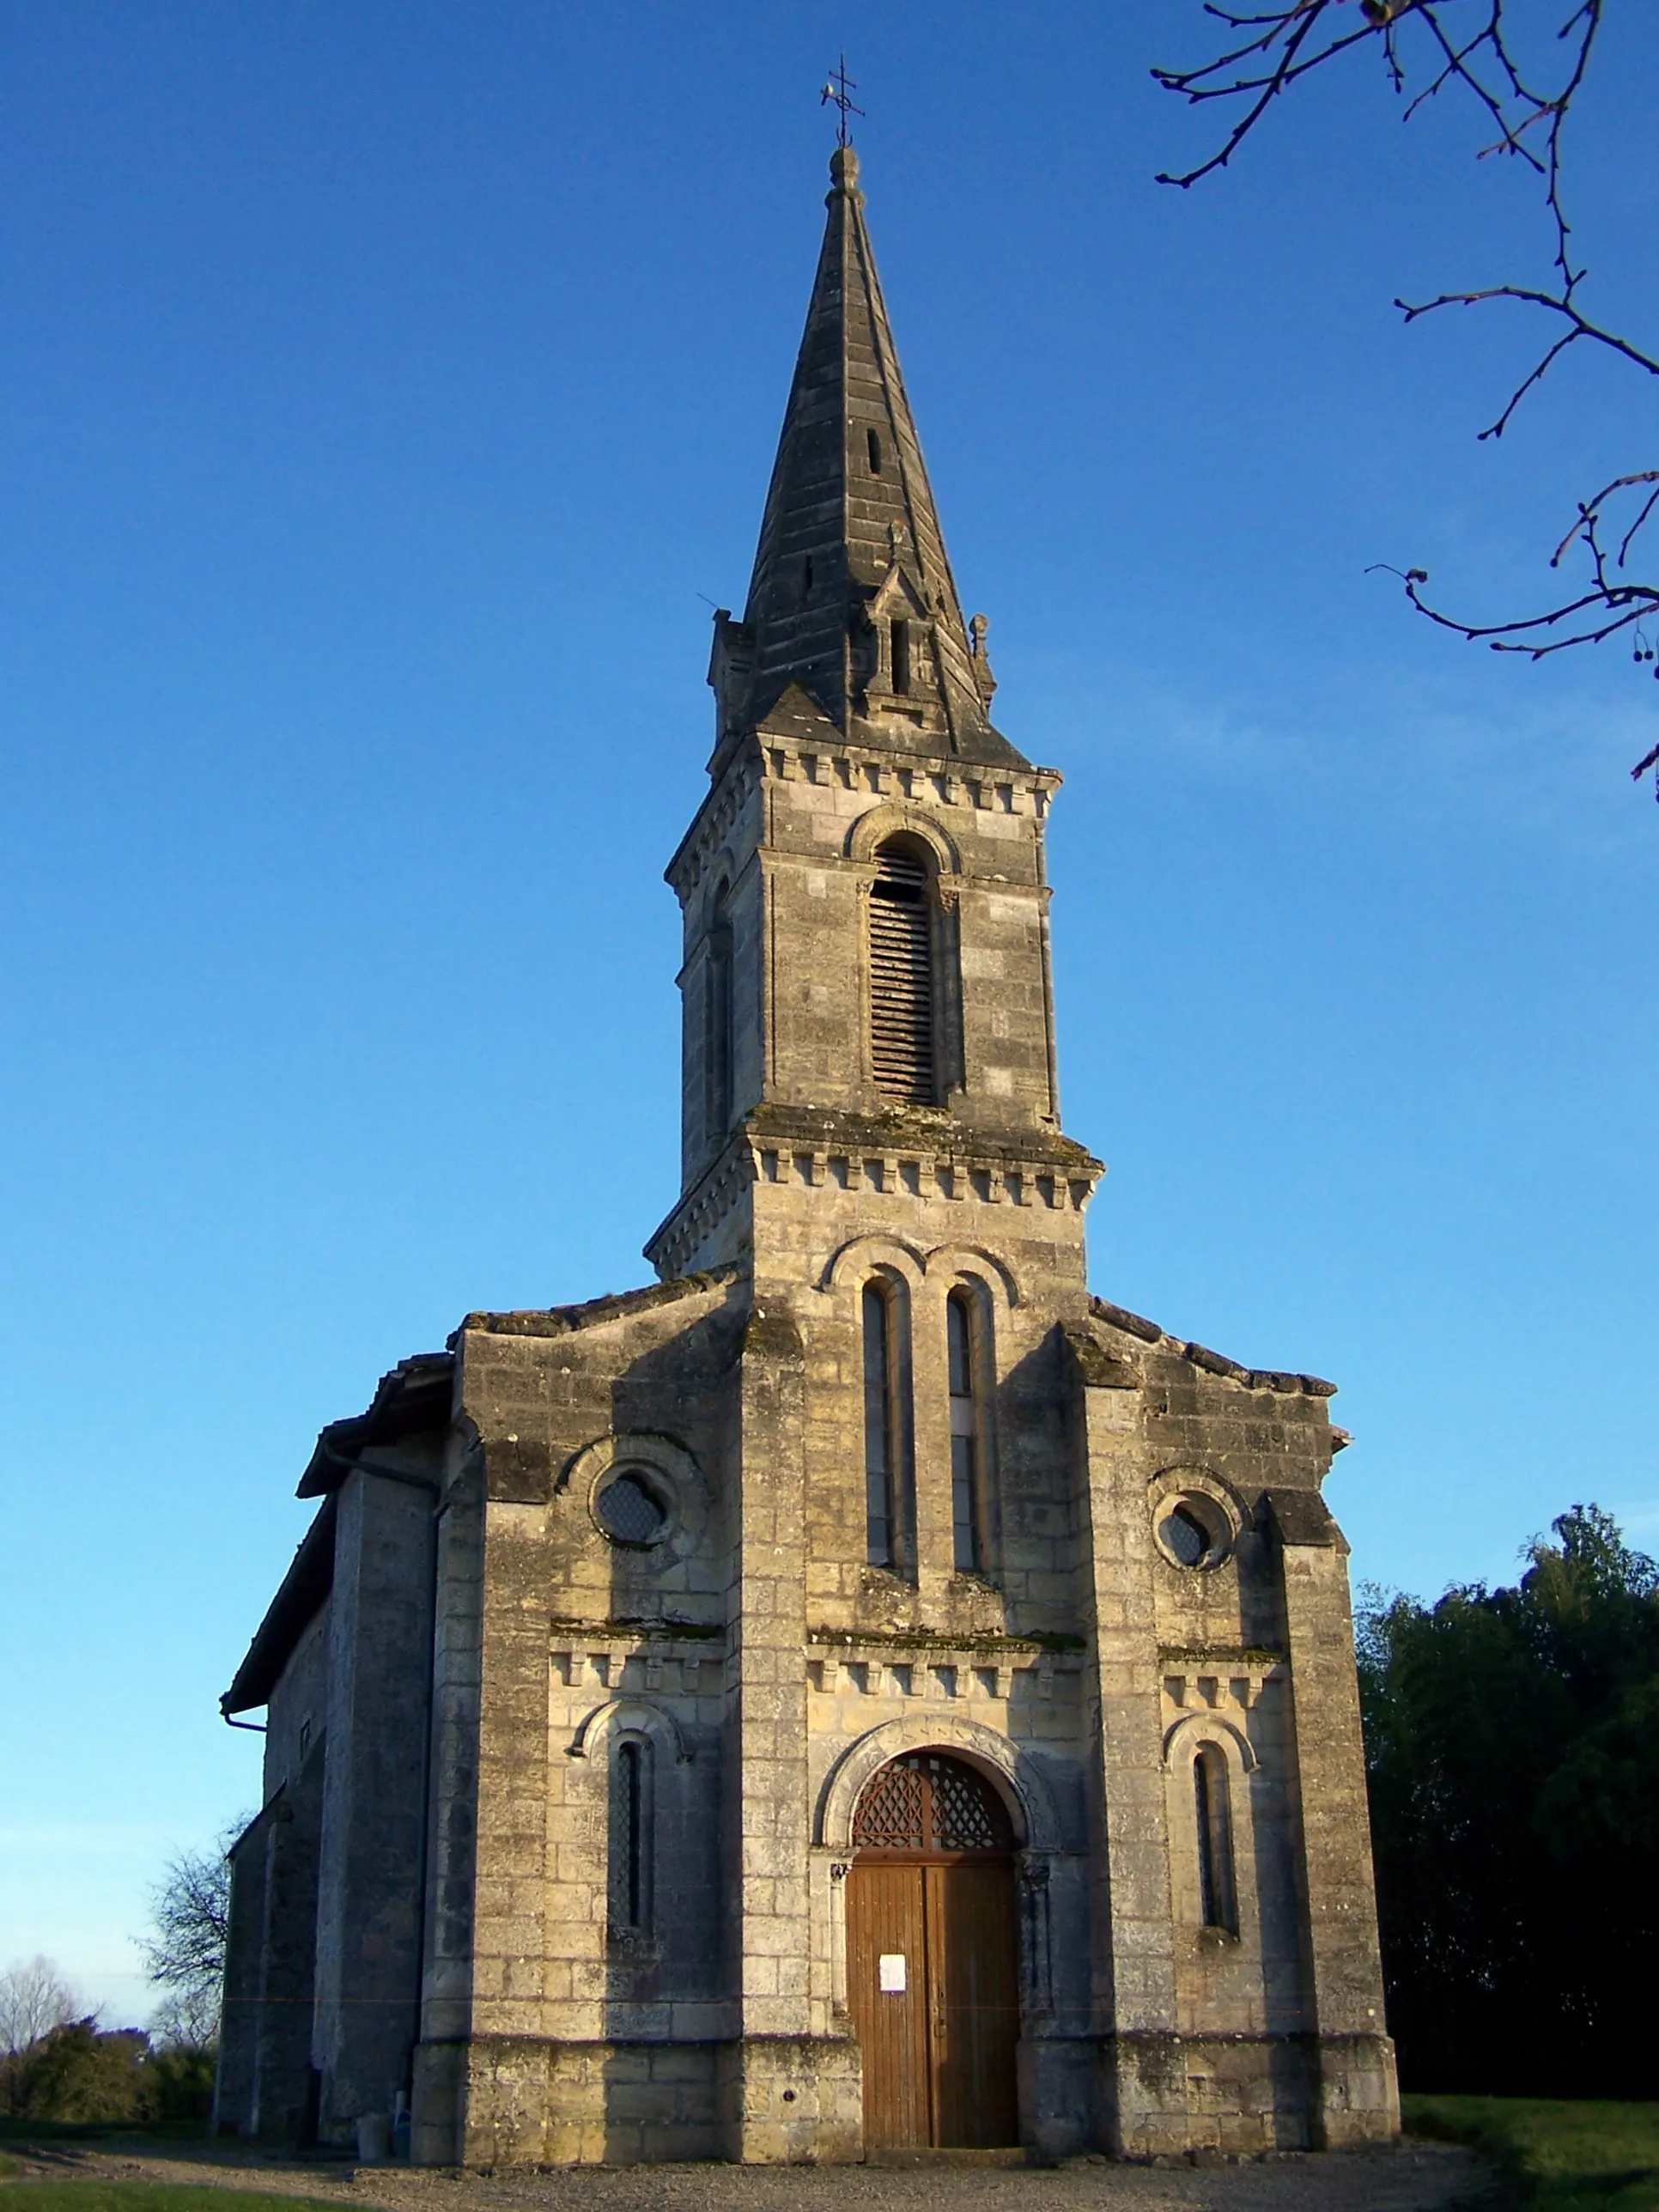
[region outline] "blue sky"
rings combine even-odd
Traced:
[[[289,0],[281,9],[0,0],[0,328],[7,1081],[0,1104],[6,1343],[0,1728],[0,1959],[49,1952],[115,2017],[146,2008],[130,1941],[159,1863],[256,1801],[258,1739],[226,1731],[215,1707],[306,1519],[291,1492],[315,1431],[474,1307],[565,1303],[647,1279],[638,1248],[674,1195],[678,917],[659,874],[698,797],[708,743],[708,601],[740,605],[816,249],[830,138],[816,89],[843,43],[869,116],[857,133],[889,301],[964,599],[989,613],[1002,726],[1065,775],[1050,846],[1066,1123],[1112,1165],[1091,1218],[1096,1289],[1241,1359],[1332,1375],[1354,1443],[1330,1484],[1359,1577],[1420,1591],[1512,1573],[1519,1546],[1575,1498],[1596,1498],[1659,1543],[1653,1413],[1656,808],[1625,773],[1659,734],[1659,693],[1614,646],[1533,671],[1429,630],[1368,562],[1421,563],[1446,599],[1480,613],[1533,599],[1578,493],[1648,457],[1640,380],[1571,362],[1498,447],[1476,443],[1537,336],[1502,309],[1401,329],[1392,297],[1543,272],[1530,197],[1455,112],[1401,130],[1372,70],[1310,87],[1228,175],[1183,196],[1151,181],[1206,137],[1146,71],[1199,46],[1197,4],[848,7]],[[1598,305],[1638,327],[1655,291],[1654,53],[1621,8],[1577,131],[1577,207]]]

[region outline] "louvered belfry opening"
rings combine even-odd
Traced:
[[[904,844],[887,844],[878,848],[869,902],[872,1036],[874,1080],[883,1096],[902,1102],[930,1104],[935,1102],[933,974],[927,866]]]

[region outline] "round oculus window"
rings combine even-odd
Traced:
[[[604,1533],[615,1542],[635,1546],[650,1545],[663,1534],[668,1523],[668,1511],[652,1487],[640,1474],[630,1470],[616,1473],[599,1490],[593,1502],[593,1514]]]
[[[1174,1563],[1186,1569],[1201,1569],[1218,1565],[1226,1551],[1226,1530],[1218,1525],[1219,1513],[1207,1500],[1177,1497],[1160,1510],[1156,1533],[1161,1547]]]

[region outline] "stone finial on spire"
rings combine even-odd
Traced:
[[[998,685],[989,662],[987,643],[989,625],[988,617],[981,612],[973,615],[969,624],[969,647],[975,684],[987,708]]]

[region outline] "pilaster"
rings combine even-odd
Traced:
[[[805,1355],[799,1327],[783,1301],[763,1292],[749,1320],[739,1363],[738,1426],[729,1505],[737,1566],[730,1585],[725,1817],[732,1984],[738,1995],[738,2040],[722,2053],[718,2093],[725,2155],[744,2163],[855,2158],[862,2147],[856,2045],[811,2034],[811,1808],[806,1759],[805,1447]]]
[[[1086,1330],[1070,1330],[1079,1422],[1097,1720],[1097,1765],[1091,1778],[1095,1999],[1103,2039],[1102,2117],[1109,2146],[1125,2154],[1144,2154],[1183,2148],[1188,2136],[1185,2067],[1179,2039],[1166,1796],[1163,1769],[1158,1644],[1152,1594],[1152,1533],[1139,1432],[1140,1399],[1133,1373],[1112,1361]]]

